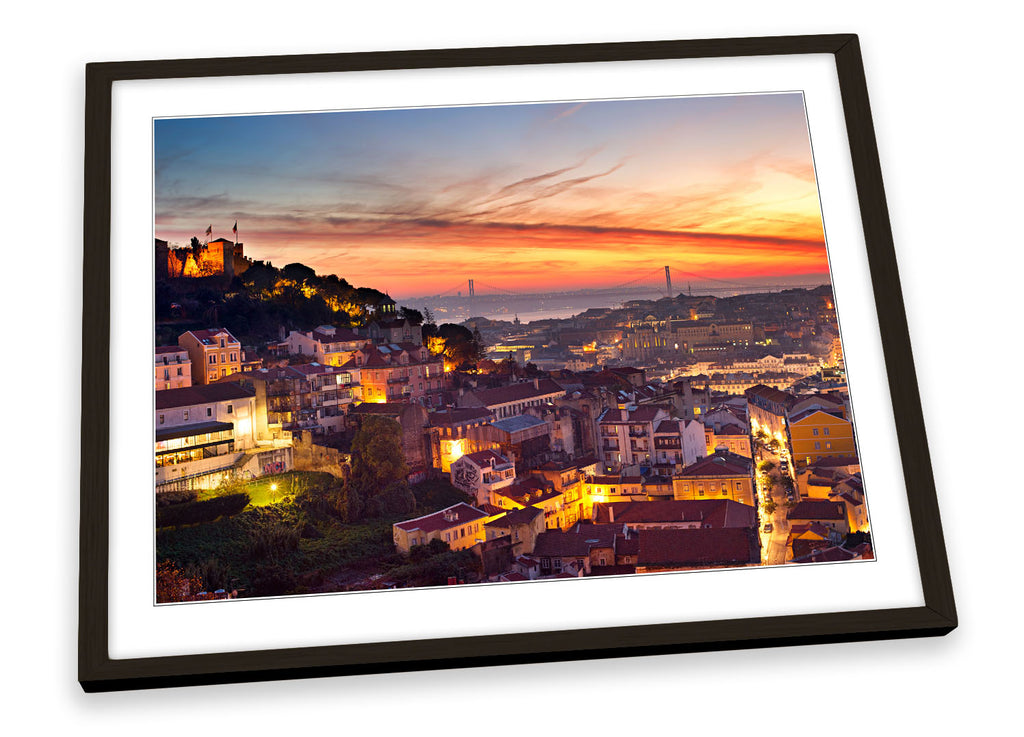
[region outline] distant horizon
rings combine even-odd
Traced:
[[[156,237],[185,245],[193,237],[227,237],[244,243],[246,256],[280,265],[297,262],[403,298],[424,296],[424,281],[443,293],[468,278],[514,292],[547,292],[614,287],[667,264],[710,280],[752,281],[828,273],[827,254],[801,93],[747,95],[172,119],[157,119],[154,125]]]

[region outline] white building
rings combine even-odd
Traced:
[[[157,488],[213,487],[232,476],[232,472],[244,459],[244,451],[256,448],[256,400],[253,392],[232,382],[167,390],[156,392],[155,431],[155,467]],[[260,475],[260,471],[250,471],[254,475]]]
[[[512,485],[515,480],[515,464],[498,452],[486,450],[463,455],[451,464],[451,483],[474,498],[477,505],[495,504],[492,492]]]

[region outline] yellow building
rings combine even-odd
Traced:
[[[465,503],[460,503],[429,515],[393,524],[393,538],[396,549],[403,553],[408,553],[414,546],[427,544],[433,540],[439,540],[447,543],[452,550],[462,550],[470,548],[486,539],[485,523],[494,518],[486,513]]]
[[[723,450],[717,450],[715,454],[684,468],[680,474],[673,478],[673,497],[678,500],[707,499],[730,499],[739,503],[753,506],[755,502],[753,479],[753,464],[751,459]]]
[[[224,377],[241,371],[242,350],[240,343],[228,330],[221,328],[214,329],[189,331],[179,336],[178,343],[180,347],[187,351],[191,362],[193,383],[200,385],[211,384]]]
[[[567,529],[572,524],[569,520],[572,507],[566,508],[564,493],[553,488],[546,487],[540,480],[530,477],[521,482],[493,491],[494,505],[503,510],[522,509],[529,506],[539,508],[544,512],[546,529]]]
[[[789,427],[792,456],[798,466],[810,465],[822,458],[832,456],[853,456],[857,454],[854,438],[852,423],[841,417],[816,409],[795,415],[791,418]]]

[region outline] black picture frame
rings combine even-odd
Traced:
[[[79,616],[79,683],[87,692],[570,660],[937,635],[948,633],[958,624],[941,525],[858,39],[854,34],[433,50],[99,63],[86,66],[84,269]],[[924,603],[918,607],[545,632],[127,659],[111,659],[108,649],[108,581],[110,430],[111,158],[112,86],[115,81],[221,76],[542,64],[776,55],[831,54],[835,60],[876,307],[884,318],[879,326],[897,429]]]

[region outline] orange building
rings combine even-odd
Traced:
[[[810,465],[825,457],[836,456],[856,456],[857,452],[854,440],[853,427],[851,422],[837,415],[817,409],[812,409],[791,417],[789,429],[793,460],[799,467]]]
[[[188,331],[179,336],[178,343],[180,347],[187,351],[191,362],[193,383],[200,385],[210,384],[226,376],[239,372],[241,368],[242,351],[240,343],[228,330],[221,328]]]

